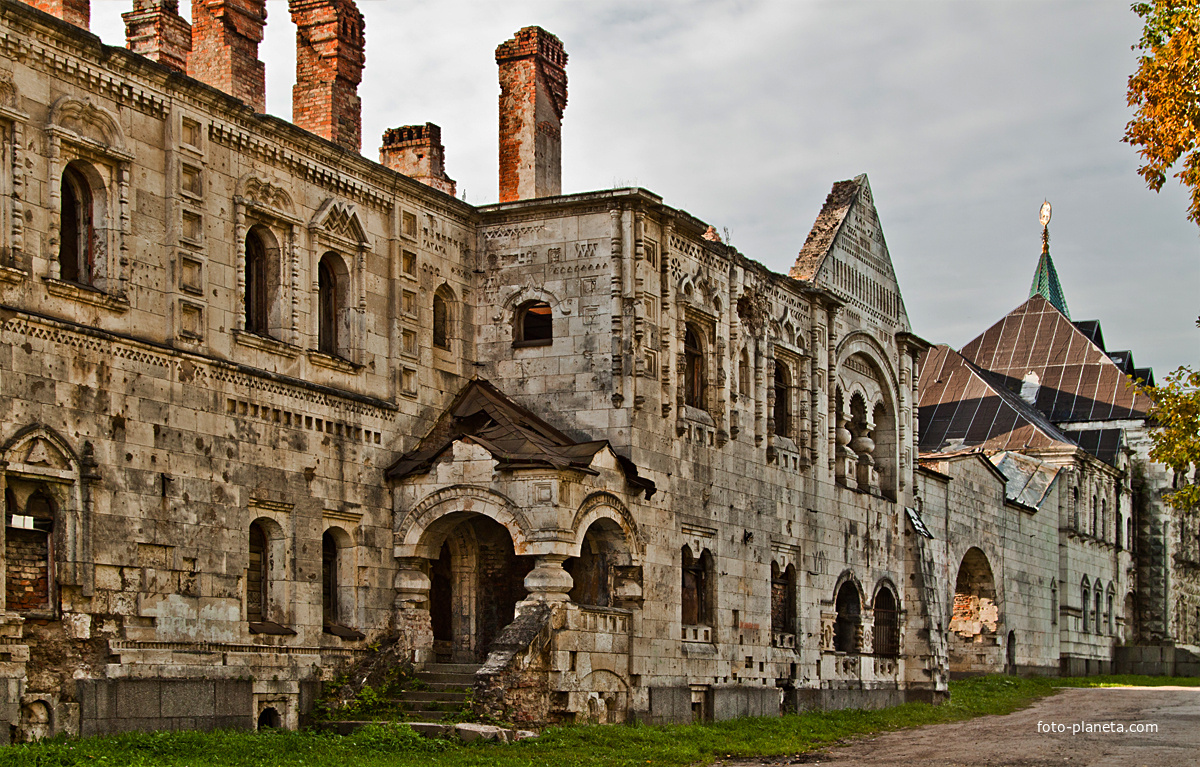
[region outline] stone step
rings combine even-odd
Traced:
[[[474,674],[482,667],[478,664],[434,663],[428,663],[420,671],[440,673]]]
[[[405,717],[413,721],[424,722],[440,722],[450,712],[427,710],[413,710],[405,712]]]
[[[469,688],[473,686],[475,681],[475,675],[473,674],[430,672],[420,672],[416,675],[418,679],[430,685],[439,684],[449,684],[464,688]]]
[[[432,690],[408,690],[397,695],[393,700],[401,701],[409,703],[438,701],[461,702],[467,698],[467,691],[459,690],[436,691]]]
[[[473,682],[465,684],[460,682],[432,682],[421,680],[425,682],[428,691],[441,692],[460,692],[465,693],[471,689]]]

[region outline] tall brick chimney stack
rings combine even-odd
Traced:
[[[554,35],[537,26],[522,28],[513,38],[497,47],[495,56],[499,69],[501,92],[499,99],[499,197],[502,202],[561,195],[561,122],[567,99],[567,79],[565,69],[568,58],[561,41]]]
[[[242,100],[258,112],[265,112],[265,66],[258,58],[258,46],[262,39],[267,15],[266,0],[192,0],[192,51],[188,58],[187,74]]]
[[[361,101],[357,93],[357,85],[361,82],[364,63],[364,19],[353,0],[289,0],[289,11],[297,27],[296,82],[293,88],[293,123],[356,152],[361,150]]]
[[[55,16],[60,19],[85,29],[90,29],[90,0],[25,0],[28,4],[40,10]]]
[[[456,196],[456,182],[447,176],[444,169],[444,147],[441,142],[440,126],[430,123],[402,127],[385,130],[380,151],[380,163],[396,171],[452,196]]]
[[[128,49],[186,74],[188,56],[192,47],[192,27],[179,13],[178,0],[134,0],[134,9],[121,15],[125,23]]]

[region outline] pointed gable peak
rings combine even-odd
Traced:
[[[874,204],[866,174],[860,174],[853,179],[835,182],[793,266],[789,271],[789,276],[795,279],[813,281],[832,245],[834,240],[854,202],[864,196],[867,203]]]

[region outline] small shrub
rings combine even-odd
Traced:
[[[426,738],[415,732],[407,723],[377,723],[364,726],[348,737],[349,742],[357,748],[386,752],[411,751],[434,752],[446,750],[450,745],[448,741]]]

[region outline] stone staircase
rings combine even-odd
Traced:
[[[431,663],[415,675],[427,688],[422,690],[406,690],[395,699],[404,704],[405,715],[411,722],[437,722],[442,720],[447,713],[460,711],[475,680],[475,674],[481,667],[476,664]]]

